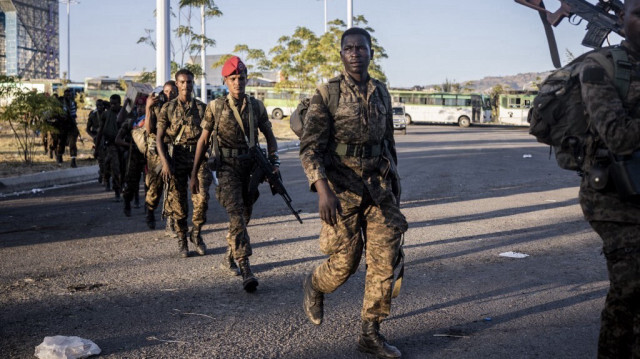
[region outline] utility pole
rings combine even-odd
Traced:
[[[347,28],[349,28],[353,27],[353,0],[347,0]]]
[[[324,0],[324,33],[326,33],[328,32],[327,17],[327,0]]]
[[[201,101],[207,103],[206,79],[205,68],[206,70],[206,58],[205,35],[205,7],[203,4],[201,7],[201,36],[202,34],[201,43],[201,64],[202,68],[201,89]]]
[[[156,86],[162,86],[168,79],[169,81],[171,68],[170,67],[170,19],[169,0],[156,0],[156,71]]]
[[[73,4],[77,4],[80,2],[73,0],[61,0],[61,3],[66,4],[67,10],[67,65],[66,80],[71,81],[70,70],[70,6],[73,2]]]

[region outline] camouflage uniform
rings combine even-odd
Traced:
[[[191,172],[193,165],[196,145],[202,131],[200,126],[207,105],[198,100],[192,99],[189,104],[182,104],[177,98],[168,102],[162,107],[157,124],[158,129],[163,128],[166,135],[174,145],[173,154],[173,175],[169,184],[168,208],[177,227],[178,238],[184,238],[188,230],[187,223],[188,208],[187,199],[188,178]],[[201,227],[206,221],[206,212],[208,208],[209,190],[213,178],[206,162],[203,162],[198,171],[198,177],[200,185],[200,193],[191,196],[193,207],[193,213],[192,220],[194,228],[199,232]],[[183,125],[184,130],[177,145],[174,143]]]
[[[140,180],[143,174],[146,163],[144,155],[139,151],[132,138],[131,134],[136,118],[129,117],[122,125],[121,129],[125,134],[125,141],[133,144],[127,149],[128,155],[125,174],[125,181],[123,191],[123,198],[125,202],[131,202],[138,191]]]
[[[246,158],[248,151],[248,145],[230,106],[236,106],[242,119],[244,128],[248,138],[254,137],[254,142],[258,144],[258,129],[268,138],[273,136],[272,128],[265,108],[262,102],[249,96],[245,96],[241,103],[230,96],[210,102],[205,113],[205,118],[202,124],[202,128],[212,133],[214,132],[214,127],[217,127],[217,138],[221,153],[221,161],[220,166],[217,170],[218,185],[216,189],[216,196],[221,205],[226,209],[229,217],[229,231],[226,238],[233,257],[237,260],[251,256],[252,252],[247,226],[251,217],[253,205],[258,197],[257,190],[253,195],[249,195],[249,186],[251,175],[255,165],[254,161]],[[246,100],[251,98],[251,106],[255,125],[253,134],[249,134],[249,107]],[[224,101],[219,120],[215,117],[216,113],[215,108],[216,101]],[[274,154],[277,150],[277,143],[269,143],[268,154]]]
[[[104,144],[104,175],[106,180],[105,183],[108,183],[108,178],[111,177],[113,184],[112,189],[119,195],[121,187],[120,158],[120,153],[118,147],[115,143],[115,138],[117,134],[118,130],[121,126],[117,121],[118,112],[111,109],[103,111],[102,118],[102,125],[103,131],[102,136],[102,140]]]
[[[156,133],[157,129],[156,125],[160,112],[161,107],[157,105],[151,109],[150,118],[146,120],[151,122],[151,133],[148,134],[147,141],[147,150],[146,154],[147,164],[147,172],[145,182],[148,188],[146,195],[145,202],[148,210],[153,211],[158,207],[163,191],[164,182],[161,175],[162,163],[157,153],[156,146]]]
[[[77,141],[79,134],[79,132],[76,121],[77,117],[77,106],[75,101],[66,99],[64,97],[60,99],[64,113],[63,120],[58,135],[56,154],[61,157],[65,151],[65,146],[69,145],[69,152],[70,156],[74,161],[77,156]]]
[[[603,240],[603,252],[607,260],[610,283],[610,287],[601,317],[601,326],[598,349],[598,358],[621,358],[640,357],[640,345],[638,341],[640,308],[640,207],[621,201],[610,178],[607,186],[604,190],[598,191],[591,187],[587,178],[595,163],[595,157],[587,152],[585,171],[580,190],[580,203],[585,217]],[[598,139],[596,147],[605,148],[617,155],[627,155],[640,148],[640,114],[638,106],[640,102],[640,78],[638,74],[640,54],[630,52],[624,41],[622,47],[626,49],[633,67],[631,82],[627,98],[622,101],[613,81],[597,61],[589,58],[585,60],[580,74],[582,97],[589,116],[590,123]]]
[[[367,92],[363,98],[357,86],[348,75],[344,74],[339,79],[340,95],[336,113],[332,116],[319,91],[313,96],[308,110],[300,145],[300,156],[311,190],[315,191],[314,182],[325,178],[340,202],[342,213],[338,215],[338,223],[333,227],[323,222],[319,240],[321,250],[330,257],[313,271],[311,282],[313,287],[323,293],[331,293],[344,283],[357,270],[363,250],[366,250],[367,272],[365,282],[365,293],[361,316],[365,320],[378,322],[390,314],[394,264],[400,254],[403,234],[407,229],[407,223],[396,202],[389,173],[389,162],[381,153],[385,142],[395,160],[391,103],[386,103],[378,87],[385,87],[371,77],[367,83]],[[346,153],[338,156],[338,147],[346,148]]]

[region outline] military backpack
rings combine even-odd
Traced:
[[[542,83],[538,94],[528,115],[529,131],[539,142],[549,145],[554,152],[559,167],[569,170],[582,171],[587,152],[595,150],[593,130],[591,131],[587,113],[582,100],[579,76],[585,59],[588,57],[598,62],[605,70],[610,78],[614,79],[615,85],[622,99],[626,98],[629,88],[631,77],[630,65],[626,51],[617,46],[592,51],[582,55],[563,67],[551,73]]]

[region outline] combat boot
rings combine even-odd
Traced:
[[[178,236],[179,254],[180,258],[187,258],[188,256],[188,250],[187,239],[185,234],[182,234]]]
[[[140,206],[139,196],[139,192],[137,191],[135,191],[134,194],[134,206],[135,208],[139,208]]]
[[[228,271],[231,274],[235,276],[240,275],[239,269],[234,260],[233,254],[230,246],[228,246],[222,262],[220,265],[221,269]]]
[[[240,269],[242,275],[243,281],[243,286],[244,290],[250,293],[254,293],[259,283],[252,273],[250,267],[248,258],[244,257],[238,261],[238,265]]]
[[[319,325],[322,323],[324,311],[324,293],[317,290],[313,287],[312,280],[313,272],[304,279],[303,284],[303,306],[305,313],[310,321],[315,325]]]
[[[206,253],[206,247],[203,241],[203,239],[200,233],[201,227],[195,225],[192,229],[190,236],[190,240],[195,246],[195,250],[200,256],[204,256]]]
[[[155,217],[154,212],[151,208],[145,207],[147,208],[146,217],[146,222],[147,226],[151,229],[155,229]]]
[[[63,160],[62,159],[62,155],[56,155],[56,160],[57,164],[60,164],[58,165],[62,164]]]
[[[125,216],[130,217],[131,217],[131,206],[130,201],[129,201],[125,199],[124,204],[124,212]]]
[[[376,355],[376,358],[401,358],[401,352],[396,347],[389,344],[386,340],[379,332],[380,322],[363,320],[362,325],[362,332],[358,344],[358,350],[365,353],[370,353]]]
[[[115,189],[117,190],[114,190],[114,202],[120,202],[121,198],[121,193],[119,189]]]
[[[72,157],[71,160],[71,165],[70,163],[71,168],[76,168],[77,166],[76,162],[76,158],[74,157]]]

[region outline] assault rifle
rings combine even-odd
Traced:
[[[249,149],[249,154],[257,164],[260,171],[262,172],[270,186],[272,195],[279,194],[281,195],[291,212],[301,224],[303,223],[297,211],[295,211],[291,205],[292,201],[282,182],[280,175],[273,172],[273,168],[262,149],[257,145],[255,145]]]
[[[598,4],[594,5],[585,0],[559,0],[562,6],[555,12],[551,12],[546,9],[542,0],[514,0],[518,3],[538,11],[544,27],[548,42],[553,64],[557,68],[561,67],[556,41],[551,26],[557,26],[565,17],[570,19],[577,17],[581,18],[575,24],[579,24],[583,18],[587,23],[587,33],[582,42],[582,45],[591,48],[600,48],[610,33],[614,32],[624,37],[622,25],[618,17],[624,6],[621,0],[599,0]]]

